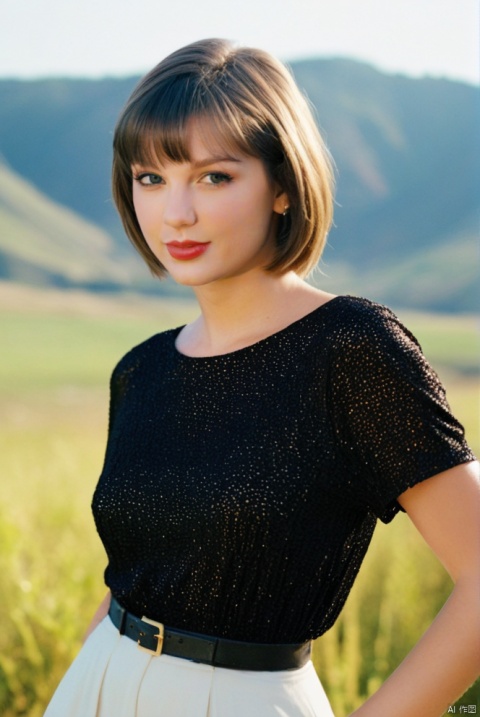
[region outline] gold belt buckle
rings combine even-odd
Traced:
[[[146,647],[141,644],[141,636],[137,641],[137,647],[141,650],[156,656],[159,656],[162,652],[164,637],[164,625],[160,623],[143,616],[142,621],[152,625],[158,628],[158,633],[153,636],[157,638],[157,646],[155,650]]]

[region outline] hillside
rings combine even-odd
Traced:
[[[385,261],[401,260],[421,249],[441,244],[467,225],[476,227],[478,218],[480,173],[477,138],[479,89],[472,86],[447,80],[430,78],[416,79],[381,73],[368,65],[348,60],[301,61],[292,65],[297,81],[304,89],[315,108],[338,168],[336,228],[332,236],[334,246],[358,266],[366,267],[384,265]]]
[[[6,166],[0,162],[0,277],[32,284],[47,284],[60,286],[79,285],[97,289],[127,285],[129,278],[128,271],[115,257],[115,244],[106,232],[67,209],[53,202]]]
[[[325,255],[324,270],[330,278],[321,281],[337,292],[350,291],[391,303],[445,311],[476,311],[479,283],[477,251],[480,169],[475,141],[479,89],[463,83],[431,78],[417,79],[385,74],[366,64],[344,59],[320,59],[293,63],[292,70],[311,101],[337,165],[338,190],[335,223]],[[11,167],[56,202],[63,204],[108,232],[114,243],[112,251],[120,262],[132,263],[132,254],[114,211],[110,196],[111,138],[116,116],[138,78],[112,79],[97,80],[57,79],[30,81],[0,80],[0,150]]]

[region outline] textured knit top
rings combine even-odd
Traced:
[[[109,437],[104,466],[93,500],[94,518],[109,559],[104,579],[115,597],[133,613],[150,617],[169,626],[232,639],[260,642],[299,642],[319,636],[333,624],[348,595],[369,544],[378,517],[388,523],[400,508],[395,499],[407,488],[453,466],[473,459],[459,423],[452,417],[443,390],[415,340],[390,310],[361,298],[337,297],[280,331],[248,347],[224,355],[195,358],[182,355],[174,344],[180,328],[158,334],[131,350],[119,363],[112,374]]]

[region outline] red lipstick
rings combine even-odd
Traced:
[[[177,260],[186,261],[194,259],[202,255],[208,249],[209,242],[201,243],[187,240],[179,242],[174,241],[167,243],[166,247],[172,257]]]

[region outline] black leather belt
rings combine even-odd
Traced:
[[[125,610],[116,599],[112,597],[109,613],[110,618],[121,634],[137,642],[139,648],[155,655],[165,654],[219,667],[243,670],[274,671],[296,669],[302,666],[310,659],[311,649],[311,642],[296,644],[266,644],[235,641],[169,628],[160,623],[144,617],[140,618]]]

